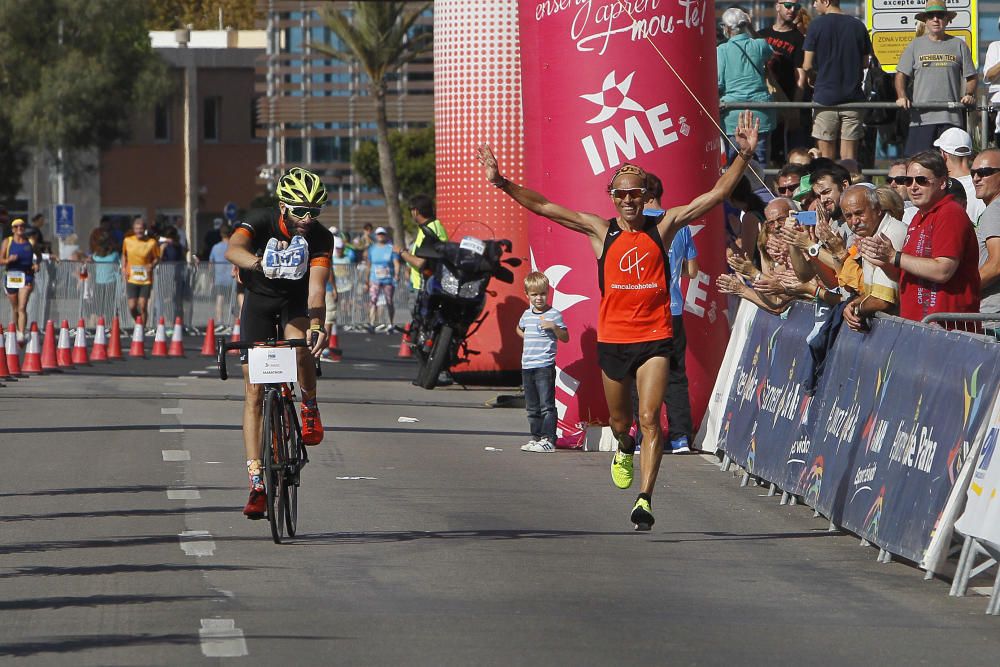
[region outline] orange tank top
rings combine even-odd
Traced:
[[[672,322],[670,308],[670,282],[668,254],[657,231],[655,219],[648,219],[642,231],[633,232],[623,229],[612,219],[605,239],[603,252],[598,261],[599,284],[602,296],[598,324],[598,341],[608,343],[636,343],[672,338]]]

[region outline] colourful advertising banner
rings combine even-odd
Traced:
[[[521,2],[519,4],[521,75],[524,117],[524,184],[562,206],[611,218],[617,214],[606,188],[617,167],[630,161],[659,176],[665,185],[664,207],[684,204],[711,188],[719,176],[719,133],[711,119],[718,119],[713,3],[688,0],[606,0]],[[572,338],[557,351],[557,402],[563,439],[580,436],[585,425],[606,422],[608,416],[596,356],[596,328],[599,300],[596,256],[588,238],[542,218],[530,217],[529,236],[533,266],[547,274],[555,290],[554,305],[562,310]],[[715,289],[711,278],[725,270],[725,239],[720,210],[715,210],[692,226],[702,273],[686,284],[685,324],[689,343],[687,365],[695,426],[700,421],[727,343],[726,301]],[[501,168],[519,163],[514,155],[497,155]],[[690,92],[668,65],[681,74]]]

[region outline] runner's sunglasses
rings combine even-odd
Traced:
[[[288,211],[293,217],[300,218],[304,218],[307,214],[312,218],[318,218],[322,211],[322,207],[317,207],[295,206],[285,205]]]
[[[996,167],[984,167],[976,169],[971,169],[970,173],[973,177],[986,178],[1000,172],[1000,168]]]
[[[632,198],[636,198],[644,196],[647,192],[646,188],[636,188],[622,189],[614,188],[609,191],[613,198],[622,199],[627,197]]]

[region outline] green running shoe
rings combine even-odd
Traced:
[[[633,454],[626,454],[617,450],[612,460],[611,473],[613,483],[620,489],[626,489],[631,486],[633,478]]]
[[[654,524],[655,520],[651,512],[651,506],[649,501],[639,498],[636,502],[631,513],[631,520],[635,525],[635,531],[649,531]]]

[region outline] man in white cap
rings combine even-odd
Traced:
[[[971,52],[963,39],[949,35],[945,32],[947,25],[958,15],[947,8],[945,0],[927,0],[925,10],[915,15],[916,20],[925,21],[926,33],[912,41],[903,52],[896,67],[895,86],[898,106],[906,109],[930,102],[960,102],[965,105],[974,104],[977,84],[977,75]],[[948,110],[923,110],[918,108],[911,110],[911,119],[904,154],[910,156],[927,149],[948,127],[964,127],[961,112]],[[907,81],[913,79],[913,101],[906,94]]]
[[[963,130],[956,128],[949,128],[933,143],[934,147],[939,148],[947,166],[949,176],[961,183],[966,192],[967,200],[966,210],[971,221],[975,222],[985,208],[983,201],[978,199],[970,170],[973,159],[972,137]]]

